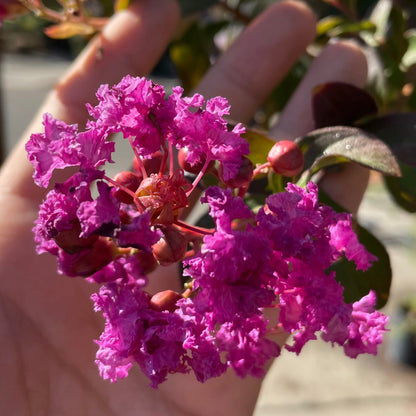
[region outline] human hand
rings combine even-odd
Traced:
[[[93,312],[89,296],[96,288],[80,279],[70,279],[57,275],[55,260],[50,256],[37,256],[31,230],[43,193],[31,180],[32,168],[27,161],[23,145],[28,138],[27,134],[2,168],[0,180],[0,224],[2,232],[0,237],[1,289],[0,343],[3,353],[0,362],[3,372],[0,401],[3,414],[83,414],[158,415],[209,414],[240,415],[252,413],[262,381],[250,378],[242,380],[231,374],[199,385],[192,376],[174,375],[157,390],[150,389],[146,378],[134,369],[127,379],[111,384],[100,379],[94,361],[96,347],[91,340],[98,338],[103,326],[102,318]],[[36,118],[26,131],[33,132],[42,130],[40,114],[50,112],[58,119],[83,125],[88,117],[84,103],[94,101],[94,93],[101,83],[117,83],[125,73],[146,75],[157,61],[173,33],[178,19],[178,8],[172,0],[153,2],[139,0],[129,10],[114,17],[101,36],[91,43],[50,95]],[[301,3],[286,2],[273,5],[246,31],[209,72],[197,89],[206,97],[221,95],[229,99],[233,120],[248,121],[257,108],[313,39],[316,30],[313,14]],[[363,86],[366,79],[366,62],[360,50],[349,43],[337,43],[328,46],[314,64],[270,134],[277,138],[293,138],[313,129],[309,97],[313,86],[326,81],[341,81]],[[348,193],[349,210],[357,209],[361,190],[354,178],[358,176],[365,187],[365,178],[355,166],[352,172],[344,172],[342,178],[326,179],[333,188],[342,190],[341,201]],[[176,285],[175,281],[163,276],[155,279],[157,285]],[[209,407],[201,408],[201,403],[210,403]]]

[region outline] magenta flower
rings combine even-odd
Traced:
[[[306,342],[321,336],[325,341],[342,346],[347,356],[354,357],[361,353],[375,354],[386,329],[387,318],[375,309],[375,292],[352,304],[345,303],[342,288],[330,267],[342,257],[354,262],[358,270],[366,270],[376,258],[362,246],[354,232],[351,216],[319,203],[317,186],[310,182],[305,189],[292,184],[287,185],[286,191],[268,196],[256,215],[243,198],[253,171],[250,160],[244,157],[249,153],[248,143],[240,136],[244,129],[238,124],[231,132],[224,117],[229,114],[229,103],[220,96],[206,101],[200,94],[185,98],[178,86],[168,98],[164,88],[145,79],[128,76],[115,86],[102,85],[97,93],[98,105],[87,105],[91,117],[84,132],[49,115],[44,116],[44,133],[32,135],[26,146],[28,157],[34,167],[34,180],[39,186],[47,187],[55,171],[76,165],[78,171],[62,183],[56,183],[41,205],[34,229],[38,253],[48,252],[57,257],[59,272],[71,277],[79,276],[102,287],[92,297],[96,308],[105,318],[105,328],[98,341],[96,360],[101,376],[114,382],[127,376],[132,365],[138,365],[155,388],[171,373],[193,373],[200,382],[222,375],[230,367],[240,376],[263,377],[268,362],[280,354],[280,346],[268,338],[271,333],[284,331],[293,335],[285,348],[299,354]],[[171,291],[162,291],[152,296],[145,291],[153,270],[182,260],[183,274],[189,279],[182,294]],[[214,226],[209,229],[185,223],[183,211],[191,204],[194,191],[207,171],[218,180],[218,185],[207,188],[199,201],[207,204]],[[106,163],[110,163],[115,144],[107,139],[111,133],[120,133],[130,141],[135,172],[123,170],[110,179],[104,170]],[[279,316],[273,324],[265,317],[264,308],[279,308]],[[186,159],[186,163],[174,164],[175,147]],[[241,182],[242,160],[249,164],[249,175]],[[196,175],[191,184],[184,172],[190,165]],[[240,179],[231,182],[240,170]]]
[[[176,115],[174,121],[176,128],[176,145],[179,149],[183,147],[188,150],[187,161],[191,166],[205,160],[206,164],[213,160],[218,160],[223,166],[223,175],[225,180],[235,177],[242,162],[242,156],[249,154],[249,147],[247,141],[239,136],[245,131],[241,125],[236,125],[232,131],[228,131],[226,122],[223,117],[229,114],[229,107],[227,101],[221,97],[216,97],[207,101],[205,109],[203,107],[205,100],[201,95],[197,94],[187,99],[182,98],[183,88],[175,87],[169,99],[174,104]]]
[[[170,113],[165,101],[165,91],[161,85],[156,85],[144,78],[137,78],[129,76],[123,78],[121,82],[110,89],[108,85],[102,85],[96,93],[99,104],[93,108],[90,104],[86,105],[90,114],[97,120],[88,124],[92,128],[103,128],[109,133],[122,132],[125,138],[131,137],[138,154],[144,157],[148,157],[161,148],[163,138],[161,134],[170,123],[169,116],[165,122],[166,113]]]
[[[105,329],[98,342],[99,348],[97,355],[97,362],[101,376],[114,382],[126,376],[133,362],[137,362],[144,373],[149,377],[152,387],[156,387],[165,380],[169,372],[188,372],[185,362],[186,351],[183,347],[186,332],[183,321],[179,315],[165,311],[161,312],[149,309],[149,297],[135,286],[109,284],[102,287],[99,293],[92,296],[95,306],[95,310],[101,310],[106,320]]]
[[[101,130],[90,130],[78,134],[77,125],[68,125],[61,121],[56,120],[49,114],[45,114],[43,123],[45,127],[45,132],[41,134],[32,134],[30,139],[26,144],[26,149],[29,160],[35,168],[33,177],[36,184],[43,187],[47,187],[54,170],[59,169],[63,169],[70,166],[79,166],[85,169],[96,168],[103,165],[107,162],[112,162],[111,155],[114,150],[114,143],[107,141],[107,135]]]

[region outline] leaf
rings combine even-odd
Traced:
[[[313,112],[316,128],[338,125],[351,125],[356,121],[364,117],[377,113],[377,104],[371,95],[364,90],[353,85],[341,82],[330,82],[318,86],[314,89],[312,98]]]
[[[408,68],[416,64],[416,30],[414,29],[412,30],[407,31],[405,35],[408,41],[408,48],[402,59],[402,64],[406,67]]]
[[[377,295],[377,308],[383,307],[386,303],[389,297],[392,275],[391,265],[388,253],[382,243],[373,235],[367,230],[357,224],[356,230],[359,241],[365,246],[367,250],[378,258],[378,261],[374,262],[371,268],[364,272],[356,269],[354,263],[349,261],[344,257],[330,268],[336,272],[336,278],[344,288],[344,299],[346,303],[351,303],[359,300],[364,296],[368,294],[370,290],[374,290]]]
[[[55,39],[65,39],[77,35],[82,35],[86,36],[91,35],[95,32],[95,29],[91,26],[85,23],[73,22],[65,22],[49,26],[43,30],[48,37]]]
[[[400,176],[400,168],[393,154],[389,148],[385,143],[369,133],[354,127],[335,126],[314,130],[302,138],[297,142],[304,153],[305,159],[305,167],[308,171],[309,177],[324,167],[346,161],[352,161],[387,175]]]
[[[329,37],[346,36],[350,36],[353,34],[365,32],[373,33],[377,30],[375,24],[367,20],[361,21],[354,21],[352,22],[345,19],[341,19],[337,25],[327,30],[326,35]]]
[[[267,163],[267,156],[271,148],[275,144],[275,140],[272,139],[264,133],[246,128],[246,132],[241,136],[248,141],[250,149],[250,154],[247,156],[254,165]]]
[[[403,164],[402,163],[401,167],[403,174],[402,178],[388,177],[385,178],[385,182],[386,186],[394,200],[400,207],[409,212],[414,213],[416,212],[416,169]]]
[[[376,4],[371,14],[370,19],[376,26],[377,28],[375,36],[379,39],[384,39],[387,30],[389,17],[392,7],[392,0],[379,0]]]
[[[182,16],[187,16],[195,13],[200,12],[218,3],[220,1],[218,0],[197,0],[199,1],[193,0],[179,0],[179,4],[181,9],[181,12]]]
[[[364,245],[369,252],[376,256],[378,260],[372,264],[371,268],[364,272],[356,269],[355,263],[349,261],[344,257],[334,264],[330,269],[336,271],[336,279],[341,283],[344,288],[344,299],[346,303],[354,302],[367,295],[370,290],[374,290],[377,295],[377,308],[384,306],[388,300],[392,278],[392,273],[389,255],[383,244],[371,233],[354,221],[354,229],[357,235],[359,242]],[[319,201],[330,206],[337,212],[346,212],[343,208],[329,197],[321,188],[319,191]]]
[[[416,167],[416,112],[404,112],[402,113],[396,113],[379,116],[365,122],[359,123],[359,127],[364,130],[375,135],[389,145],[397,160],[410,166]]]
[[[170,50],[170,57],[175,66],[182,85],[186,93],[194,89],[202,77],[211,65],[210,57],[216,49],[213,39],[215,34],[224,27],[225,22],[217,22],[206,24],[199,22],[193,22],[188,28],[181,38],[172,43]]]
[[[341,24],[344,20],[341,16],[329,16],[320,20],[317,25],[317,36],[320,36],[326,34],[331,30],[335,28]]]
[[[114,3],[114,11],[117,12],[127,9],[130,3],[130,0],[116,0]]]

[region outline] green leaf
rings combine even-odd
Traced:
[[[385,184],[391,195],[397,204],[404,209],[409,212],[416,213],[416,169],[404,164],[401,164],[401,167],[403,175],[401,178],[389,177],[385,177]]]
[[[416,30],[414,29],[412,30],[407,31],[405,35],[408,41],[408,48],[402,59],[402,64],[406,67],[408,68],[416,64]]]
[[[118,12],[127,9],[130,3],[130,0],[116,0],[114,4],[114,8],[115,12]]]
[[[225,22],[217,22],[206,24],[199,22],[195,22],[190,25],[181,38],[172,43],[170,50],[170,56],[175,66],[182,85],[186,93],[194,89],[202,77],[211,65],[210,57],[216,50],[213,40],[214,36],[225,24]]]
[[[379,116],[365,122],[359,123],[359,127],[364,130],[375,135],[388,145],[394,154],[397,160],[410,166],[416,167],[416,112],[405,112],[403,113],[395,113]]]
[[[317,36],[321,36],[328,33],[331,30],[335,28],[341,24],[344,20],[341,16],[329,16],[320,20],[317,25]]]
[[[308,169],[308,176],[311,176],[324,167],[346,161],[352,161],[387,175],[400,176],[400,168],[393,154],[387,145],[382,141],[365,131],[354,127],[335,126],[314,130],[302,138],[297,142],[304,153],[305,159],[305,168]]]
[[[356,269],[354,263],[349,261],[344,257],[330,268],[336,272],[336,278],[344,288],[344,299],[346,303],[351,303],[357,301],[369,293],[370,290],[374,290],[377,295],[377,308],[383,307],[386,303],[389,297],[392,275],[391,265],[388,253],[382,243],[373,235],[367,230],[357,224],[356,229],[357,235],[360,243],[364,245],[368,251],[377,257],[378,261],[374,262],[371,268],[364,272]]]
[[[199,12],[203,11],[208,8],[218,3],[220,1],[218,0],[179,0],[179,4],[181,9],[181,12],[182,16],[186,16]]]
[[[377,113],[377,104],[371,95],[363,89],[357,87],[353,85],[341,82],[331,82],[319,85],[313,91],[312,103],[314,119],[316,128],[339,125],[351,125],[356,121],[366,116],[372,115]]]
[[[269,151],[276,141],[272,139],[264,133],[246,128],[246,132],[241,136],[248,141],[250,149],[250,154],[247,156],[254,165],[255,166],[258,164],[263,164],[267,162],[267,156]]]

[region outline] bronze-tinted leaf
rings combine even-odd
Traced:
[[[377,113],[377,106],[375,101],[371,95],[364,90],[353,85],[341,82],[331,82],[317,86],[313,92],[312,102],[314,119],[316,128],[339,125],[351,125],[356,121],[364,117]]]
[[[45,34],[51,38],[58,39],[65,39],[77,35],[82,35],[86,36],[91,35],[95,32],[95,28],[85,23],[75,22],[64,22],[59,24],[49,26],[44,30]]]
[[[410,166],[416,167],[416,112],[404,112],[402,113],[396,113],[388,114],[376,117],[366,122],[360,123],[360,128],[373,134],[388,144],[390,148],[400,162],[404,163]]]

